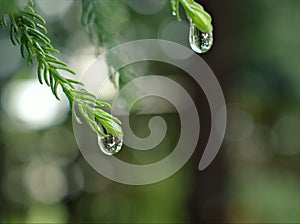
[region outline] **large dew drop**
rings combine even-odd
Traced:
[[[116,137],[110,134],[109,135],[108,137],[98,136],[98,145],[99,147],[103,153],[110,156],[115,154],[119,152],[121,150],[123,142],[123,139],[121,138]]]
[[[119,152],[121,150],[123,143],[123,138],[121,137],[117,137],[107,132],[107,130],[100,124],[99,123],[99,127],[105,135],[109,135],[106,137],[99,135],[98,136],[98,145],[101,151],[105,154],[110,156],[115,154]],[[122,128],[118,125],[118,124],[113,121],[110,122],[112,122],[112,126],[117,130],[122,131],[118,129]]]
[[[211,49],[211,48],[213,44],[213,34],[211,33],[202,32],[198,29],[194,23],[190,22],[190,28],[189,39],[190,45],[193,50],[198,53],[204,53]]]

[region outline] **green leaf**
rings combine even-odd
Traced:
[[[193,24],[195,24],[198,29],[203,32],[211,33],[213,31],[212,20],[211,16],[207,13],[201,5],[197,3],[193,0],[170,0],[171,6],[174,13],[175,8],[177,17],[179,16],[179,2],[181,3],[184,9],[186,14],[189,18]],[[177,19],[180,20],[180,18]]]
[[[39,51],[39,55],[44,55],[44,51],[40,45],[39,43],[35,42],[34,41],[34,45],[37,49]]]
[[[35,28],[36,26],[36,25],[32,20],[25,16],[21,16],[22,22],[28,26],[32,28]]]
[[[70,82],[68,83],[73,83],[79,85],[83,85],[81,86],[85,85],[81,82],[73,79],[66,79],[66,81]]]
[[[170,0],[172,11],[173,14],[175,14],[179,22],[180,21],[181,21],[179,10],[179,0]]]
[[[45,82],[49,87],[50,85],[50,83],[48,77],[48,73],[49,73],[46,66],[45,68],[44,66],[44,78]]]
[[[112,135],[120,138],[123,137],[123,133],[121,128],[118,124],[111,120],[112,121],[107,121],[99,120],[99,121],[104,128],[105,128],[108,133],[112,134]]]
[[[35,25],[42,31],[46,34],[47,34],[47,29],[42,25],[38,23]]]
[[[105,111],[101,110],[102,111],[101,114],[100,113],[102,119],[112,120],[119,124],[121,124],[121,121],[117,118],[113,116]],[[95,114],[97,114],[96,112]]]
[[[25,9],[24,13],[25,13],[38,20],[43,24],[46,24],[46,21],[39,15],[34,12],[34,9],[33,12],[27,9]]]
[[[65,66],[66,68],[67,64],[66,64],[55,57],[49,54],[45,54],[45,59],[50,62],[60,65]]]
[[[57,66],[56,69],[63,70],[67,71],[74,75],[76,74],[74,71],[66,67],[62,66]],[[78,85],[80,83],[79,81]]]
[[[60,100],[59,96],[58,95],[58,89],[57,91],[59,83],[57,80],[53,80],[53,82],[51,86],[52,91],[55,97],[59,100]]]
[[[38,63],[38,70],[37,68],[38,74],[38,79],[41,85],[42,83],[43,85],[42,76],[42,71],[43,67],[42,63]]]
[[[54,47],[43,46],[43,48],[46,52],[51,53],[55,53],[60,54],[60,51],[56,49],[52,48]]]
[[[18,31],[18,26],[13,15],[10,14],[9,16],[11,23],[11,24],[14,28],[17,33]]]
[[[100,107],[105,107],[111,109],[112,108],[110,104],[106,102],[100,101],[96,101],[96,105]]]
[[[74,107],[74,103],[70,101],[70,106],[72,113],[72,115],[75,119],[77,123],[82,124],[83,124],[81,120],[78,116]]]
[[[14,26],[12,25],[14,24],[11,24],[10,33],[10,39],[14,46],[15,45],[16,45],[15,30]]]
[[[30,27],[27,27],[28,33],[29,33],[34,36],[40,40],[44,40],[46,43],[50,43],[50,39],[48,37],[38,30],[34,29]]]
[[[25,48],[25,43],[22,43],[20,46],[21,55],[24,59],[25,57],[25,52],[24,54]]]

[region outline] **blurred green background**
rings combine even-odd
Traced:
[[[205,97],[200,88],[187,78],[182,83],[191,93],[199,110],[201,122],[201,133],[199,145],[192,159],[175,175],[159,183],[143,186],[127,186],[110,181],[93,170],[80,154],[72,130],[72,121],[66,100],[56,101],[47,87],[39,85],[35,77],[35,68],[29,70],[19,54],[19,49],[11,44],[7,30],[0,30],[0,100],[0,222],[8,223],[17,222],[53,222],[63,223],[84,222],[107,223],[188,223],[211,222],[300,222],[300,103],[300,25],[300,2],[296,0],[254,0],[232,1],[204,0],[200,1],[213,18],[215,43],[211,51],[203,56],[214,72],[222,85],[228,108],[228,127],[223,145],[215,161],[205,171],[198,171],[197,167],[209,134],[209,111]],[[179,23],[172,15],[169,4],[162,4],[160,0],[102,0],[123,7],[122,15],[127,25],[118,26],[117,14],[111,13],[106,23],[112,43],[122,32],[120,42],[145,38],[158,38],[170,40],[188,46],[189,23],[185,20]],[[95,56],[96,49],[80,24],[81,0],[37,0],[37,10],[47,21],[47,25],[52,42],[62,53],[59,57],[68,63],[81,75]],[[180,128],[177,115],[168,113],[163,116],[171,127],[164,141],[157,147],[158,153],[145,152],[142,157],[133,155],[130,149],[124,148],[119,158],[143,163],[163,158],[173,147]],[[142,136],[149,134],[147,127],[150,115],[132,117],[132,125],[137,135]],[[150,72],[169,73],[182,77],[181,70],[151,63],[148,67]]]

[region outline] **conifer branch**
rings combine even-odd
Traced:
[[[59,54],[59,51],[53,47],[50,40],[47,35],[47,30],[45,26],[46,22],[42,17],[35,12],[33,0],[29,0],[27,5],[24,8],[10,12],[0,14],[0,27],[4,27],[9,26],[11,42],[15,45],[19,45],[22,57],[27,60],[28,66],[32,66],[36,61],[37,67],[37,72],[39,81],[42,85],[44,83],[50,87],[55,97],[59,100],[58,91],[58,87],[61,87],[63,91],[69,100],[72,113],[77,121],[82,123],[75,110],[75,105],[76,105],[80,114],[93,130],[99,135],[107,137],[110,134],[116,137],[122,137],[123,135],[122,130],[120,126],[121,122],[116,118],[102,109],[103,107],[110,108],[109,103],[98,101],[94,95],[83,89],[83,83],[63,77],[59,72],[63,70],[71,74],[75,75],[75,72],[69,68],[66,64],[54,56],[54,53]],[[9,24],[6,23],[5,16],[8,17]],[[106,133],[102,132],[105,127]]]

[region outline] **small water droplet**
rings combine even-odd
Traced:
[[[119,152],[122,148],[123,142],[123,137],[117,137],[108,132],[104,126],[99,123],[98,122],[98,126],[102,133],[103,132],[106,136],[107,134],[107,137],[101,136],[103,135],[98,135],[98,145],[101,151],[105,154],[110,156],[115,154]],[[122,133],[122,131],[121,126],[117,123],[115,121],[111,120],[111,125],[114,129],[116,133]]]
[[[191,20],[190,22],[190,28],[189,39],[190,45],[193,50],[198,53],[204,53],[211,49],[211,48],[213,44],[213,34],[211,33],[201,32]]]
[[[178,15],[176,13],[176,11],[172,11],[172,15],[174,16]]]
[[[116,137],[110,134],[109,135],[108,137],[98,136],[98,145],[99,147],[103,153],[110,156],[115,154],[119,152],[121,150],[123,142],[123,139],[121,138]]]

